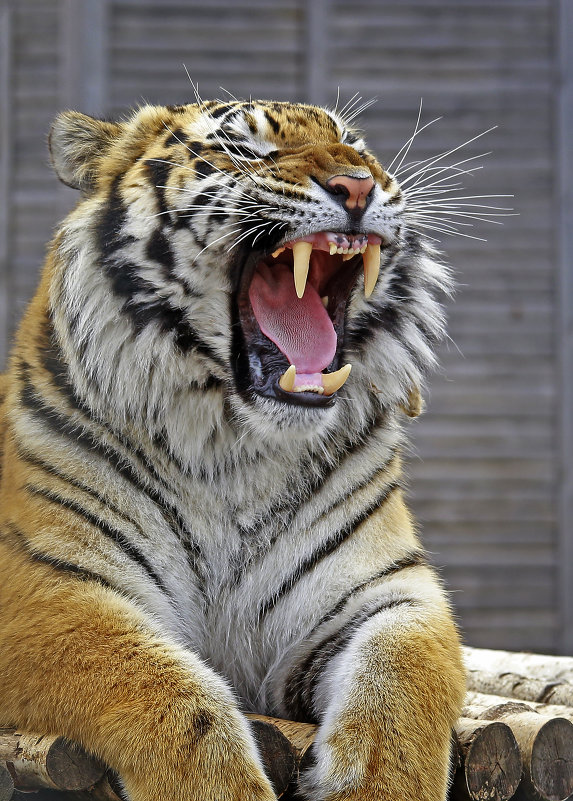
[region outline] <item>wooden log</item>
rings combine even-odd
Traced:
[[[78,790],[90,787],[102,777],[105,767],[102,763],[62,737],[56,736],[46,736],[22,733],[14,729],[0,729],[0,763],[7,768],[17,789],[32,791],[44,788],[62,790]]]
[[[246,716],[250,720],[253,733],[258,746],[265,769],[278,798],[282,798],[296,779],[301,762],[314,740],[316,726],[264,716],[250,714]],[[120,801],[117,779],[112,772],[108,772],[90,787],[79,791],[62,793],[58,793],[58,801]],[[37,801],[34,797],[29,801]],[[48,796],[44,801],[49,801]]]
[[[525,706],[547,717],[562,717],[573,722],[573,707],[569,706],[525,700],[518,700],[493,694],[487,694],[479,692],[467,691],[465,701],[465,705],[485,705],[488,707],[492,707],[511,702],[515,702]]]
[[[300,754],[293,741],[286,734],[287,730],[296,742],[297,733],[287,726],[282,726],[278,724],[287,724],[292,722],[250,714],[246,716],[250,719],[252,729],[266,773],[278,798],[286,792],[292,781],[296,778],[298,767],[300,763]],[[291,727],[306,725],[292,723]]]
[[[523,776],[520,790],[525,797],[531,797],[548,801],[565,801],[573,792],[573,722],[562,717],[552,717],[540,714],[527,704],[506,698],[503,703],[491,705],[487,699],[481,701],[478,696],[463,708],[463,715],[472,719],[485,720],[500,720],[510,726],[519,746],[523,762]]]
[[[300,763],[313,743],[316,735],[317,726],[313,724],[303,723],[269,716],[250,714],[245,716],[252,721],[261,721],[268,725],[269,724],[277,728],[286,738],[294,749],[296,754],[297,762]]]
[[[513,674],[523,677],[535,678],[549,682],[568,682],[573,684],[573,657],[557,656],[464,647],[464,660],[468,671],[498,674]]]
[[[8,768],[0,763],[0,801],[11,801],[14,789],[14,782]]]
[[[468,798],[472,801],[507,801],[512,795],[519,780],[521,765],[519,751],[509,725],[505,722],[494,721],[490,718],[484,720],[460,720],[456,727],[459,767],[456,786],[460,789],[460,798]],[[249,715],[267,773],[279,798],[293,789],[301,765],[308,756],[316,731],[316,726],[257,715]],[[119,801],[116,781],[110,772],[101,777],[101,770],[98,776],[95,771],[91,783],[86,789],[57,793],[57,801]],[[561,801],[565,796],[559,793],[552,796],[546,793],[543,797],[546,801]],[[48,801],[50,796],[45,792],[35,798]],[[543,721],[542,717],[528,708],[530,714],[535,715]],[[42,738],[49,742],[58,738]]]
[[[573,706],[573,684],[563,680],[558,681],[521,675],[509,672],[495,672],[479,670],[468,670],[467,677],[467,686],[470,691],[492,694],[529,701],[529,700],[541,703],[551,703],[569,706]]]
[[[459,765],[454,778],[454,797],[459,800],[468,798],[474,801],[508,801],[516,792],[522,776],[522,760],[517,742],[509,726],[501,721],[483,721],[461,718],[455,726],[459,757]]]

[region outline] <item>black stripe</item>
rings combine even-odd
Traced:
[[[209,116],[214,119],[216,119],[222,116],[233,109],[233,106],[229,104],[223,104],[214,109],[209,111]]]
[[[428,563],[422,550],[417,550],[400,558],[350,590],[338,601],[336,605],[323,616],[307,635],[305,639],[309,640],[322,625],[338,615],[352,597],[380,581],[406,568],[425,565]],[[299,676],[305,676],[309,671],[313,663],[325,646],[332,642],[333,638],[338,636],[340,629],[321,640],[308,654],[300,665],[292,669],[286,683],[285,696],[290,695],[294,697],[295,693],[293,688],[297,686]],[[356,614],[360,614],[361,610]]]
[[[193,166],[195,171],[195,175],[196,179],[200,179],[205,178],[214,173],[216,170],[215,166],[210,162],[202,158],[198,158],[195,162]]]
[[[118,517],[125,523],[134,527],[143,538],[147,539],[147,536],[140,525],[112,503],[86,484],[65,474],[60,471],[52,464],[26,451],[22,447],[18,447],[17,452],[19,457],[22,461],[35,467],[90,496],[91,498]]]
[[[416,602],[408,598],[382,601],[367,609],[363,609],[358,612],[341,628],[322,641],[319,645],[314,648],[297,671],[288,678],[285,688],[284,702],[289,714],[293,719],[316,720],[313,705],[315,689],[324,669],[332,658],[343,651],[361,627],[365,623],[380,612],[403,605],[413,606]]]
[[[355,587],[339,600],[335,606],[323,616],[314,628],[309,637],[326,622],[334,618],[344,607],[353,595],[364,590],[378,581],[406,568],[427,565],[427,560],[423,551],[415,551],[398,560],[382,570],[361,584]]]
[[[188,135],[180,128],[176,128],[171,132],[167,132],[166,138],[164,144],[167,148],[168,147],[175,145],[185,144],[188,139]]]
[[[172,165],[161,159],[151,158],[144,161],[145,166],[147,167],[152,184],[155,191],[158,204],[158,211],[163,214],[169,221],[168,209],[165,197],[165,187],[167,186]]]
[[[86,451],[89,458],[93,459],[94,454],[108,463],[123,478],[148,498],[155,503],[167,524],[182,545],[187,555],[189,563],[199,582],[200,587],[204,592],[204,581],[198,564],[202,556],[199,545],[193,540],[185,522],[175,507],[171,504],[156,490],[144,483],[139,475],[127,459],[108,444],[103,442],[79,424],[73,421],[48,404],[37,395],[28,375],[30,367],[22,362],[19,369],[22,386],[20,397],[22,405],[47,424],[51,430],[69,440],[73,446],[80,446]],[[169,489],[150,463],[148,458],[139,449],[124,441],[97,421],[95,424],[105,429],[110,436],[115,439],[133,455],[141,461],[141,467],[154,479]],[[89,417],[90,411],[82,405],[82,409]]]
[[[286,704],[291,698],[296,707],[301,705],[300,696],[302,685],[318,661],[322,667],[327,659],[333,655],[332,648],[353,621],[357,621],[365,610],[359,610],[342,628],[330,634],[311,649],[302,662],[291,670],[286,682],[284,695]],[[381,580],[410,567],[417,567],[428,564],[423,551],[417,550],[402,557],[350,590],[324,615],[307,635],[309,640],[323,624],[335,618],[344,608],[351,598]],[[395,601],[390,601],[380,607],[378,611],[384,608],[390,608],[397,605]],[[398,600],[402,603],[407,601]]]
[[[165,595],[169,596],[169,592],[161,579],[146,558],[125,536],[121,531],[115,528],[74,501],[63,497],[58,494],[42,488],[28,484],[26,488],[30,494],[39,496],[76,514],[109,538],[119,547],[121,551],[144,570],[153,582]]]
[[[281,499],[271,507],[273,519],[280,520],[285,530],[290,526],[297,512],[320,490],[335,471],[344,470],[344,463],[362,449],[371,445],[373,431],[382,425],[386,418],[386,414],[378,412],[367,419],[361,431],[351,438],[346,438],[338,447],[340,456],[326,461],[322,456],[314,459],[310,457],[301,464],[298,474],[289,481],[281,493]],[[249,525],[239,526],[239,534],[243,540],[260,542],[262,530],[268,526],[269,514]],[[377,468],[374,475],[380,473],[389,466],[397,454],[394,449],[385,464]],[[258,552],[259,558],[263,557],[277,540],[277,536],[270,540],[267,548]],[[301,491],[299,473],[311,476]],[[368,483],[373,478],[369,476]]]
[[[264,115],[272,129],[275,134],[278,134],[280,130],[280,123],[276,119],[269,111],[265,110]]]
[[[16,544],[25,552],[28,557],[37,562],[48,565],[57,570],[66,573],[84,581],[93,581],[117,593],[118,589],[99,574],[77,565],[39,551],[33,547],[23,532],[13,525],[9,525],[8,530],[17,540]]]
[[[174,343],[184,354],[194,349],[222,367],[226,367],[224,362],[190,325],[183,310],[172,305],[167,298],[158,295],[156,287],[140,275],[140,266],[126,259],[117,259],[117,250],[134,239],[123,236],[121,232],[127,218],[127,212],[120,193],[118,178],[113,183],[96,228],[97,241],[103,258],[104,271],[110,282],[113,293],[124,301],[122,309],[130,318],[136,335],[153,323],[157,324],[163,333],[173,333]],[[170,166],[154,160],[149,160],[145,163],[152,171],[154,180],[159,184],[156,188],[160,211],[166,211],[164,191],[158,187],[166,185]],[[165,238],[160,247],[154,247],[154,254],[165,269],[172,268],[173,257],[165,246],[168,242]]]
[[[145,253],[147,258],[160,264],[162,268],[163,275],[169,281],[175,281],[180,284],[182,283],[174,271],[175,265],[175,259],[171,245],[162,228],[158,227],[151,234],[146,244]]]
[[[389,485],[369,504],[340,530],[324,542],[308,557],[300,564],[295,572],[282,584],[280,588],[261,605],[258,615],[259,622],[269,611],[271,611],[282,598],[291,591],[298,581],[306,574],[316,568],[318,564],[338,549],[372,513],[384,504],[400,486],[399,482],[394,482]]]

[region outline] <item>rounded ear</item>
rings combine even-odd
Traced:
[[[66,111],[57,116],[52,126],[49,137],[49,148],[52,164],[58,176],[62,182],[87,194],[94,188],[99,158],[106,153],[121,133],[121,124],[99,120],[75,111]]]
[[[401,404],[400,407],[406,415],[412,418],[419,416],[424,411],[424,402],[421,395],[420,390],[417,386],[414,386],[409,389],[407,401]]]

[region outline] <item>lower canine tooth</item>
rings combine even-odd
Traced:
[[[380,245],[370,245],[369,243],[363,255],[365,297],[368,298],[372,293],[378,277],[380,269],[381,251]]]
[[[298,299],[303,297],[304,292],[306,285],[309,269],[309,261],[313,246],[312,243],[300,241],[292,244],[293,256],[293,267],[295,288]]]
[[[331,395],[343,386],[349,376],[351,369],[351,364],[346,364],[344,367],[333,373],[329,373],[323,374],[322,379],[325,395]]]
[[[296,377],[296,368],[294,364],[289,366],[289,367],[285,372],[279,379],[279,385],[284,391],[291,392],[294,390],[295,379]]]

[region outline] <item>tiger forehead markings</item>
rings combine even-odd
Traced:
[[[241,708],[320,722],[314,763],[300,780],[308,799],[445,798],[451,730],[464,692],[458,639],[443,589],[424,556],[402,496],[400,451],[405,417],[421,411],[420,389],[445,323],[434,293],[450,289],[450,275],[420,231],[407,190],[370,153],[362,137],[336,112],[308,105],[260,101],[211,102],[172,107],[144,106],[123,122],[106,122],[68,111],[56,118],[50,138],[51,159],[61,180],[82,192],[82,199],[56,232],[37,294],[24,317],[4,382],[1,411],[0,600],[0,722],[65,734],[100,756],[118,772],[131,801],[274,797]],[[28,704],[28,687],[47,686],[50,692]]]

